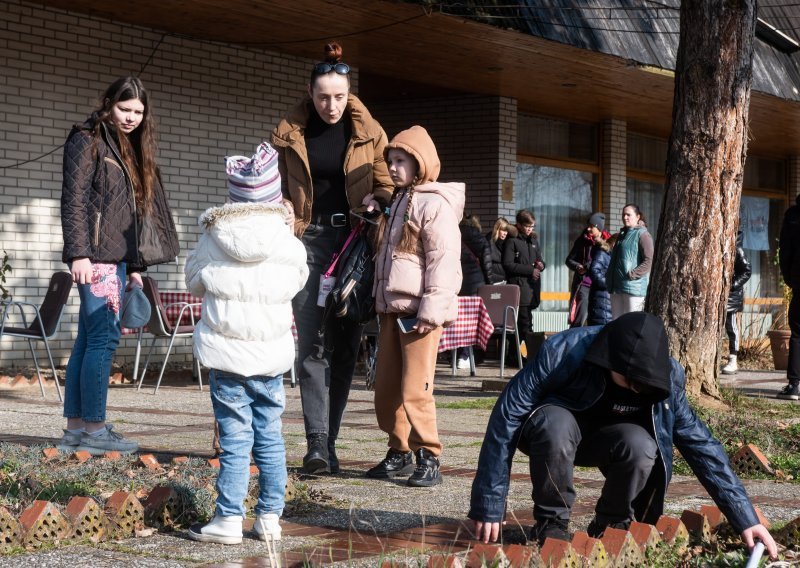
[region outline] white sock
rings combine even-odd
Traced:
[[[75,429],[67,429],[67,432],[72,433],[70,434],[80,435],[85,431],[83,428],[79,428]]]
[[[98,437],[107,429],[104,427],[97,430],[98,431],[90,432],[86,431],[86,433],[90,436],[94,437]]]

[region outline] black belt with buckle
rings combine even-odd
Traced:
[[[313,216],[311,222],[312,224],[336,228],[340,228],[349,226],[349,220],[347,215],[343,213],[334,213],[332,214],[318,214]]]

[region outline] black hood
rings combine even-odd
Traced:
[[[662,320],[656,316],[643,312],[634,312],[623,315],[604,326],[590,346],[583,360],[618,373],[628,378],[648,386],[656,392],[655,399],[662,400],[670,395],[670,365],[667,335]]]

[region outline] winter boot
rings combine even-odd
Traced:
[[[329,464],[328,445],[328,436],[324,433],[315,433],[307,436],[307,444],[308,450],[303,459],[303,463],[302,472],[309,474],[317,474],[330,472]]]

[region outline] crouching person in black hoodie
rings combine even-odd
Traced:
[[[767,529],[760,523],[744,488],[733,471],[722,447],[686,401],[684,369],[669,356],[667,337],[662,321],[651,313],[631,312],[602,327],[575,328],[561,333],[546,341],[534,360],[512,379],[499,398],[490,417],[472,489],[469,517],[474,523],[477,540],[497,541],[505,512],[511,465],[516,447],[529,456],[534,503],[533,514],[536,523],[530,536],[541,544],[548,537],[567,539],[571,508],[574,502],[573,467],[580,466],[598,467],[606,478],[588,534],[600,538],[607,527],[627,528],[633,520],[655,524],[663,512],[664,499],[672,472],[673,445],[678,448],[712,498],[750,549],[759,538],[773,559],[777,557],[777,546]]]

